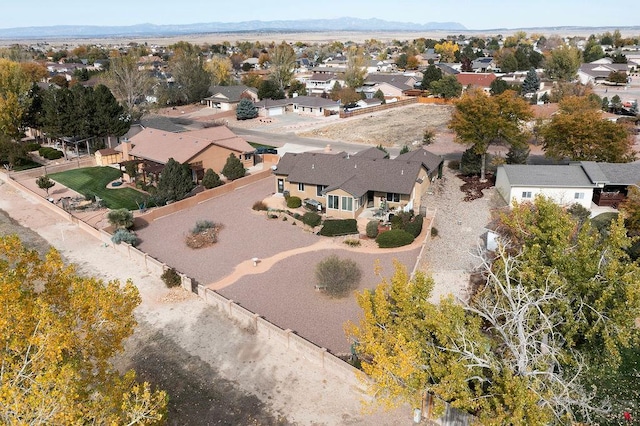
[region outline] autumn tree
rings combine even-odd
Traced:
[[[270,59],[269,78],[274,82],[279,90],[284,92],[285,88],[291,80],[294,74],[296,57],[294,50],[290,45],[283,41],[283,42],[276,46],[269,55]],[[281,98],[272,98],[276,100]]]
[[[554,115],[549,123],[543,126],[540,133],[543,139],[543,146],[546,156],[556,159],[568,158],[575,161],[626,162],[633,161],[634,154],[632,150],[633,142],[629,133],[624,126],[604,119],[600,111],[600,103],[591,100],[587,97],[569,97],[560,102],[560,112]]]
[[[614,83],[617,85],[622,84],[626,84],[628,79],[627,73],[623,71],[611,71],[607,77],[607,81]]]
[[[354,89],[361,87],[364,82],[366,72],[364,52],[362,50],[355,47],[350,47],[347,53],[347,64],[344,76],[344,80],[347,87]]]
[[[207,97],[211,81],[211,74],[204,69],[203,58],[200,53],[199,49],[187,43],[181,42],[179,47],[175,48],[173,57],[169,60],[169,67],[175,80],[175,85],[179,92],[181,100],[186,103],[198,102]]]
[[[552,79],[562,81],[570,81],[574,79],[582,61],[582,55],[580,50],[574,47],[563,45],[550,51],[546,59],[545,66],[545,71],[547,76]]]
[[[228,85],[231,83],[232,79],[233,66],[230,59],[226,56],[216,55],[205,63],[205,69],[209,72],[211,80],[211,84],[215,86],[221,85],[222,86]]]
[[[121,376],[111,363],[112,357],[122,351],[124,340],[131,335],[136,324],[133,311],[141,301],[136,287],[129,281],[123,285],[116,281],[105,283],[99,280],[78,275],[74,266],[65,266],[58,251],[53,249],[42,259],[37,252],[26,249],[16,236],[0,237],[0,295],[3,320],[0,324],[0,335],[3,340],[0,351],[2,370],[0,377],[0,424],[156,424],[163,421],[166,413],[167,395],[161,391],[153,391],[148,383],[136,383],[133,370]]]
[[[145,71],[139,70],[137,65],[138,57],[134,55],[111,56],[109,69],[104,76],[104,83],[111,91],[117,100],[125,105],[129,112],[134,112],[139,101],[143,100],[152,88],[153,81],[150,75]]]
[[[522,146],[526,144],[527,134],[523,127],[524,122],[532,119],[532,113],[529,105],[512,91],[507,91],[495,96],[489,96],[481,90],[472,90],[465,93],[455,104],[455,109],[448,127],[456,133],[456,142],[472,147],[475,153],[482,156],[481,167],[481,179],[485,180],[486,154],[490,144],[499,143],[508,146]]]
[[[29,81],[33,83],[37,83],[42,81],[49,76],[49,72],[45,66],[39,63],[35,62],[21,62],[20,65],[24,74],[26,75]]]
[[[444,63],[453,62],[455,59],[456,54],[460,49],[458,44],[451,41],[445,41],[441,43],[437,43],[434,48],[435,52],[440,55],[440,62]]]
[[[0,132],[16,139],[20,137],[22,133],[21,125],[23,117],[29,107],[30,99],[28,95],[32,82],[19,63],[0,58]]]

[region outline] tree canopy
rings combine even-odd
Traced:
[[[195,185],[193,181],[191,171],[188,164],[182,164],[171,158],[170,158],[161,172],[157,187],[158,195],[167,200],[172,200],[176,201],[185,198]]]
[[[207,96],[211,82],[211,74],[205,70],[202,57],[198,49],[194,46],[185,42],[179,42],[180,46],[175,48],[174,54],[169,62],[169,66],[175,81],[174,85],[178,93],[178,99],[185,103],[199,102]]]
[[[440,96],[446,99],[450,99],[458,97],[462,92],[462,86],[453,75],[447,75],[440,79],[435,81],[431,82],[429,88],[432,93],[437,96]]]
[[[65,266],[58,252],[52,249],[43,260],[37,252],[26,249],[16,236],[0,237],[0,295],[3,319],[0,323],[2,376],[0,374],[0,422],[4,424],[155,424],[163,419],[166,411],[167,395],[161,391],[152,391],[148,383],[136,384],[133,370],[121,376],[110,363],[110,359],[123,349],[123,342],[133,331],[136,324],[132,310],[141,302],[137,289],[130,281],[122,285],[116,281],[105,283],[96,279],[79,276],[73,266]]]
[[[428,90],[432,82],[440,80],[443,76],[442,72],[439,68],[432,64],[430,64],[423,73],[423,78],[421,82],[420,88],[423,90]]]
[[[574,47],[563,45],[558,48],[551,50],[546,58],[545,69],[547,76],[555,80],[564,81],[570,81],[574,79],[582,61],[582,54],[580,50]]]
[[[283,41],[283,42],[273,48],[269,56],[270,58],[269,78],[274,82],[278,90],[284,92],[285,87],[287,86],[293,77],[296,63],[296,56],[294,50],[290,45]],[[282,99],[280,98],[271,98],[274,99]]]
[[[238,120],[243,120],[252,119],[258,116],[258,110],[250,99],[244,98],[240,100],[236,109],[236,116]]]
[[[0,58],[0,133],[5,134],[13,138],[19,138],[22,132],[21,126],[23,115],[27,112],[31,98],[27,96],[32,84],[28,75],[18,63],[6,59]]]
[[[137,65],[138,57],[132,53],[128,55],[116,56],[110,58],[109,69],[105,75],[103,80],[105,85],[110,88],[117,100],[125,105],[129,113],[134,113],[137,104],[144,99],[151,89],[153,82],[152,77],[145,71],[139,70]]]
[[[242,177],[246,175],[246,170],[240,159],[231,153],[227,159],[226,163],[222,170],[222,174],[229,180],[234,180]]]
[[[568,158],[575,161],[626,162],[633,161],[634,155],[632,150],[633,142],[630,134],[624,126],[604,119],[600,110],[600,102],[595,101],[588,97],[569,96],[560,102],[560,112],[554,115],[549,123],[543,126],[540,133],[544,140],[543,145],[546,156],[556,159]]]
[[[472,90],[465,93],[460,99],[455,102],[455,109],[448,127],[456,132],[456,142],[472,147],[475,153],[484,157],[490,144],[499,143],[508,146],[521,146],[526,144],[527,134],[523,128],[523,123],[532,118],[532,113],[529,105],[513,91],[507,91],[495,96],[489,96],[481,90]],[[482,160],[481,179],[485,179],[485,161]]]

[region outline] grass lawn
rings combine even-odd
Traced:
[[[90,167],[86,168],[76,169],[48,175],[51,179],[85,196],[90,196],[94,195],[102,199],[108,208],[113,209],[126,208],[130,210],[134,210],[138,209],[136,201],[141,201],[148,197],[144,194],[131,188],[107,189],[107,186],[110,182],[120,178],[122,174],[117,170],[110,167]]]

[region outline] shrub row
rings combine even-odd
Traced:
[[[358,234],[357,221],[354,219],[335,219],[333,220],[325,220],[322,228],[319,234],[323,236],[335,236],[353,234]]]
[[[38,150],[39,155],[47,159],[52,160],[58,159],[63,157],[64,156],[63,152],[53,148],[49,147],[40,147]]]
[[[415,239],[413,235],[404,230],[400,229],[394,229],[381,233],[376,239],[377,243],[380,248],[392,248],[404,246],[412,243]]]
[[[39,150],[41,147],[41,145],[39,143],[35,142],[32,142],[25,144],[25,148],[28,152],[39,151]]]
[[[302,222],[306,225],[312,227],[312,228],[318,226],[322,222],[322,218],[318,213],[312,212],[305,212],[303,216],[302,217]]]

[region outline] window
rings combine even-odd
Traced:
[[[317,185],[316,188],[316,194],[317,196],[321,196],[323,195],[322,193],[327,187],[327,185]]]
[[[335,195],[328,195],[328,208],[331,209],[338,209],[339,207],[339,197]]]
[[[577,192],[574,195],[574,199],[584,199],[584,195],[586,194],[579,192],[581,193]]]
[[[523,191],[522,194],[522,198],[524,199],[528,199],[532,198],[532,192],[530,191]]]
[[[353,211],[353,198],[351,197],[342,196],[342,210],[349,211]]]
[[[304,192],[305,188],[304,187],[304,183],[298,183],[298,191],[303,192]]]
[[[387,193],[387,198],[385,199],[389,202],[400,202],[400,194],[396,193]]]

